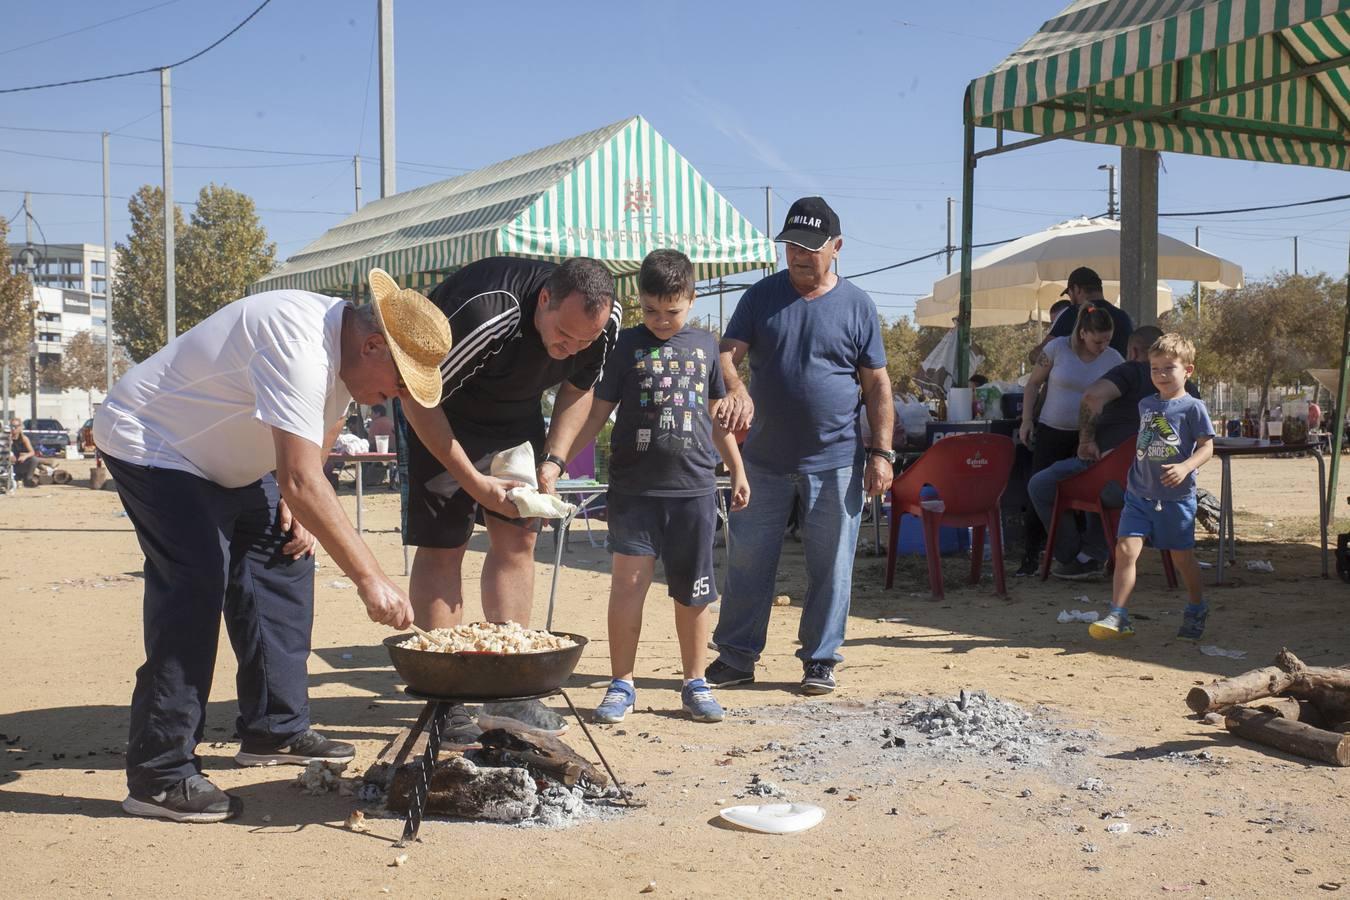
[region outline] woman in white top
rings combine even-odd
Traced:
[[[1079,408],[1086,388],[1124,360],[1111,346],[1114,324],[1111,315],[1102,305],[1086,303],[1080,306],[1072,337],[1055,337],[1044,346],[1026,386],[1020,440],[1033,451],[1029,477],[1058,461],[1072,457],[1077,451],[1079,432]],[[1039,554],[1045,539],[1044,527],[1034,509],[1029,507],[1024,518],[1026,533],[1026,549],[1022,564],[1016,574],[1022,576],[1034,574],[1039,568]],[[1045,395],[1038,414],[1034,399],[1044,384]]]

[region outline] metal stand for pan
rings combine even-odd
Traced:
[[[425,731],[427,738],[425,750],[418,761],[401,839],[394,846],[400,848],[417,839],[429,792],[430,780],[435,767],[445,723],[453,706],[475,703],[501,703],[543,699],[559,695],[563,698],[611,780],[625,806],[636,809],[646,805],[642,802],[633,800],[602,752],[575,705],[562,687],[542,693],[518,697],[444,696],[431,695],[405,688],[408,696],[425,701],[424,706],[394,761],[390,777],[390,787],[396,774],[406,762],[419,735]]]

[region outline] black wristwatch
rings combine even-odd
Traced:
[[[868,447],[865,449],[868,456],[878,456],[883,458],[894,467],[897,459],[897,454],[892,450],[888,450],[880,448]]]
[[[545,454],[540,461],[539,465],[550,462],[557,466],[560,475],[565,474],[566,470],[566,461],[560,457],[554,454]]]

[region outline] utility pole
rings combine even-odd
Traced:
[[[1099,171],[1103,170],[1108,172],[1108,202],[1107,217],[1113,220],[1118,219],[1119,215],[1116,199],[1117,194],[1116,183],[1117,166],[1113,164],[1105,164],[1097,166]]]
[[[1298,237],[1296,234],[1293,238],[1293,274],[1298,275],[1299,273],[1298,246]]]
[[[953,214],[954,202],[953,198],[949,197],[946,200],[946,270],[947,274],[951,274],[954,249],[952,242]]]
[[[765,186],[766,236],[772,239],[773,232],[772,211],[772,190],[771,186]],[[777,269],[776,244],[775,245],[775,260],[773,266],[767,269],[768,274],[773,274]]]
[[[32,305],[32,315],[30,319],[30,328],[29,369],[30,421],[33,428],[37,427],[38,406],[37,399],[39,387],[37,373],[38,345],[37,320],[39,303],[36,284],[37,254],[32,244],[31,215],[31,196],[29,192],[24,193],[25,245],[23,256],[24,264],[29,276]]]
[[[105,395],[112,390],[114,376],[113,361],[114,357],[113,346],[113,246],[111,242],[110,209],[110,173],[109,132],[103,132],[101,136],[102,152],[103,218],[105,301]]]
[[[395,77],[393,31],[393,0],[377,0],[380,85],[380,192],[381,199],[396,193],[395,164],[395,112],[394,108],[395,88]]]
[[[174,339],[176,334],[175,263],[175,226],[173,190],[172,110],[171,105],[170,68],[160,68],[162,128],[162,151],[165,275],[166,325],[166,343]]]
[[[719,313],[719,325],[718,332],[720,337],[725,330],[724,309],[724,295],[725,285],[724,278],[719,278],[718,283]]]
[[[354,176],[355,202],[355,210],[359,211],[362,205],[361,159],[359,155],[353,156]]]

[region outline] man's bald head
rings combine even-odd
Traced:
[[[1164,334],[1162,330],[1156,326],[1144,325],[1134,329],[1127,343],[1127,359],[1131,361],[1147,361],[1149,348]]]

